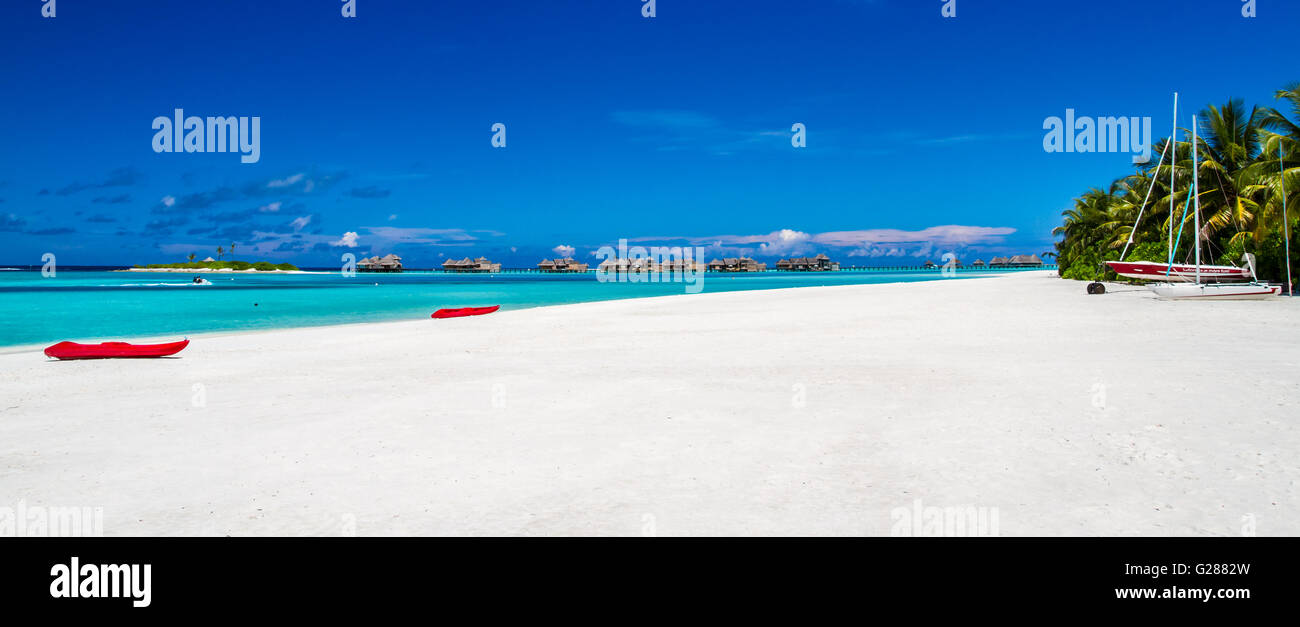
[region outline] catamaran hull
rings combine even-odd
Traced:
[[[1252,283],[1248,284],[1208,284],[1166,283],[1147,286],[1158,298],[1165,299],[1226,300],[1251,300],[1266,299],[1281,294],[1281,286]]]
[[[1196,278],[1196,266],[1189,264],[1170,264],[1145,261],[1137,262],[1125,262],[1109,261],[1105,263],[1121,277],[1143,280],[1152,280],[1166,282],[1194,282]],[[1213,266],[1201,265],[1200,270],[1200,281],[1248,281],[1252,279],[1249,268],[1230,266]]]

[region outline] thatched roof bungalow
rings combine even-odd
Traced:
[[[703,272],[707,270],[707,266],[700,261],[695,260],[677,259],[670,259],[659,264],[659,270],[663,272],[672,272],[676,273],[693,272]]]
[[[469,273],[493,273],[500,272],[501,268],[501,264],[492,262],[485,258],[481,257],[472,260],[468,257],[460,260],[452,259],[448,259],[441,265],[444,272]]]
[[[653,259],[647,258],[636,258],[632,259],[608,259],[601,261],[601,265],[596,265],[597,272],[631,273],[654,272],[660,272],[659,264]]]
[[[388,254],[381,258],[377,256],[363,259],[357,262],[356,267],[359,272],[403,272],[403,267],[401,257],[394,254]]]
[[[662,261],[646,257],[647,258],[617,259],[607,259],[598,264],[597,271],[604,273],[669,273],[702,272],[713,268],[713,264],[706,265],[698,261],[672,258]]]
[[[828,256],[823,253],[812,257],[799,257],[779,260],[776,265],[776,269],[784,271],[807,271],[812,272],[831,271],[835,271],[839,270],[839,263],[830,260]]]
[[[738,258],[725,258],[721,260],[716,259],[707,264],[706,269],[713,272],[760,272],[766,270],[766,264],[747,257],[740,257]]]
[[[571,273],[580,273],[587,272],[588,268],[588,264],[578,262],[571,258],[566,258],[560,259],[558,258],[553,260],[545,259],[538,264],[538,270],[542,272]]]
[[[1036,255],[1018,255],[1014,256],[1007,261],[1007,265],[1017,267],[1034,267],[1043,265],[1043,261]]]

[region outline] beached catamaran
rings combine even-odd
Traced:
[[[1109,261],[1105,263],[1120,276],[1133,279],[1168,282],[1197,282],[1197,275],[1203,281],[1248,281],[1253,279],[1249,265],[1243,267],[1233,266],[1220,266],[1162,263],[1147,261],[1128,262],[1116,261]]]
[[[1204,298],[1222,300],[1267,298],[1281,293],[1281,287],[1259,282],[1255,275],[1254,256],[1248,253],[1243,256],[1245,266],[1202,265],[1200,252],[1201,229],[1200,222],[1198,124],[1197,118],[1193,115],[1191,136],[1193,181],[1182,217],[1178,220],[1180,241],[1188,207],[1193,204],[1194,264],[1175,263],[1173,257],[1178,244],[1173,237],[1173,228],[1169,229],[1168,259],[1166,263],[1146,261],[1130,262],[1123,261],[1154,187],[1154,181],[1149,187],[1133,229],[1118,261],[1106,261],[1107,265],[1121,277],[1158,282],[1147,285],[1159,298],[1196,299]],[[1175,94],[1174,112],[1175,128],[1161,155],[1156,170],[1163,164],[1168,153],[1170,163],[1170,225],[1174,225],[1174,167],[1176,149],[1173,137],[1177,134],[1177,94]]]
[[[1199,183],[1198,120],[1194,115],[1192,119],[1193,179],[1191,194],[1194,205],[1194,242],[1195,264],[1193,268],[1194,283],[1161,282],[1147,286],[1160,298],[1187,299],[1211,299],[1228,300],[1257,299],[1280,295],[1282,287],[1265,284],[1254,280],[1254,257],[1248,254],[1245,257],[1252,281],[1246,284],[1213,282],[1203,283],[1201,275],[1201,241]],[[1170,265],[1172,270],[1172,248],[1171,250]]]

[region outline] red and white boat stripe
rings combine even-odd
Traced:
[[[1171,264],[1146,261],[1130,262],[1109,261],[1105,263],[1120,276],[1142,280],[1153,280],[1187,282],[1194,281],[1197,273],[1197,266],[1189,264]],[[1249,268],[1230,266],[1211,266],[1201,265],[1199,274],[1202,280],[1216,280],[1243,281],[1252,279]]]

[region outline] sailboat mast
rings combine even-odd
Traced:
[[[1279,140],[1279,164],[1281,175],[1280,183],[1281,187],[1284,224],[1285,245],[1285,262],[1287,273],[1287,287],[1289,296],[1294,296],[1293,291],[1291,273],[1291,263],[1289,249],[1289,230],[1290,226],[1287,214],[1285,177],[1285,166],[1282,142]]]
[[[1174,199],[1175,183],[1176,145],[1178,105],[1178,92],[1174,93],[1174,111],[1172,129],[1168,141],[1171,149],[1170,160],[1171,165],[1170,172],[1170,178],[1169,193],[1170,199],[1168,244],[1169,260],[1169,264],[1172,265],[1174,251],[1173,250],[1174,243],[1173,236],[1173,223],[1175,203]]]
[[[1195,259],[1195,282],[1199,285],[1201,259],[1200,254],[1200,241],[1201,237],[1199,215],[1199,184],[1197,119],[1195,114],[1192,119],[1193,123],[1192,128],[1193,168],[1194,177],[1192,191],[1195,198],[1194,219]]]

